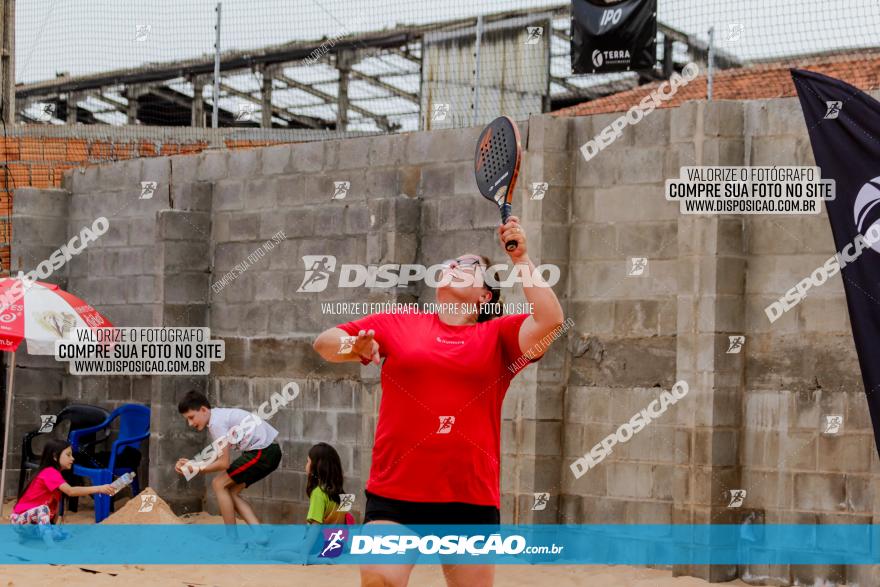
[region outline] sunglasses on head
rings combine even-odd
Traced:
[[[442,263],[443,265],[451,268],[454,267],[464,268],[480,266],[483,267],[483,261],[477,257],[464,257],[466,258],[448,259]]]
[[[476,257],[464,257],[466,258],[450,259],[444,261],[443,265],[450,268],[463,268],[476,267],[478,266],[484,269],[487,269],[480,258]],[[491,292],[492,290],[489,284],[483,282],[483,287]]]

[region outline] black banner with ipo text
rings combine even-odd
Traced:
[[[877,449],[880,454],[880,338],[880,243],[872,238],[880,232],[880,117],[880,102],[858,89],[840,80],[810,71],[792,69],[791,73],[804,115],[816,163],[821,169],[823,179],[833,179],[836,183],[836,198],[825,202],[840,265],[851,326],[872,421]]]
[[[652,69],[656,63],[657,0],[628,0],[608,5],[597,4],[590,0],[572,0],[571,11],[571,60],[573,73],[603,73]]]

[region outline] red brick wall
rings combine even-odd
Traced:
[[[0,137],[0,265],[0,274],[7,275],[10,264],[10,259],[12,196],[14,189],[22,187],[60,187],[64,172],[69,169],[133,158],[197,153],[209,146],[207,141],[173,143],[165,136],[160,144],[144,139],[133,142],[112,142],[108,140],[37,137]],[[227,148],[247,148],[276,144],[278,141],[258,141],[226,140]]]

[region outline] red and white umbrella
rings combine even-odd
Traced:
[[[5,497],[5,485],[9,432],[11,417],[15,360],[15,351],[22,341],[26,341],[28,354],[47,355],[54,354],[55,341],[71,337],[74,328],[97,328],[113,326],[109,321],[86,302],[53,284],[35,281],[31,282],[18,278],[0,278],[0,351],[11,352],[7,377],[7,386],[2,467],[0,471],[0,501]]]

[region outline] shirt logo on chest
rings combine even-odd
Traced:
[[[463,345],[464,341],[447,340],[437,336],[436,341],[444,344]]]
[[[440,425],[436,433],[439,434],[449,434],[455,421],[455,416],[439,416]]]

